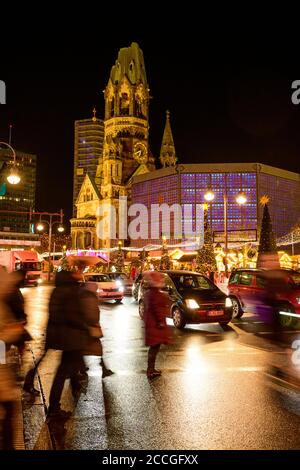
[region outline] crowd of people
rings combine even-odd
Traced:
[[[78,395],[87,384],[88,370],[84,361],[84,356],[99,356],[102,369],[102,378],[114,373],[106,367],[103,358],[101,339],[103,335],[100,323],[100,311],[98,298],[91,285],[82,282],[82,265],[75,271],[61,271],[56,274],[55,285],[49,300],[49,313],[44,352],[23,378],[23,391],[37,397],[41,392],[34,387],[37,370],[49,349],[62,351],[61,359],[54,378],[50,392],[47,413],[47,421],[67,417],[71,414],[61,408],[61,399],[65,381],[69,378],[74,398]],[[12,349],[21,362],[26,342],[33,340],[26,328],[27,318],[24,308],[24,299],[20,289],[24,275],[21,271],[8,274],[2,267],[0,273],[0,340],[4,354],[0,361],[0,449],[14,449],[14,422],[17,402],[21,399],[21,388],[18,381],[15,366],[10,363],[9,359]],[[151,272],[149,276],[149,290],[145,298],[145,344],[149,346],[147,376],[151,380],[162,373],[155,368],[156,357],[162,344],[166,344],[169,340],[168,329],[166,323],[166,297],[160,290],[163,280],[161,275],[157,272]]]

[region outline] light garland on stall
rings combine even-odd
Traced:
[[[295,244],[300,243],[300,228],[296,228],[289,233],[277,239],[277,245],[280,246],[292,245]]]

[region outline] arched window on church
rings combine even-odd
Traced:
[[[139,96],[137,96],[135,102],[136,116],[139,117],[143,117],[142,112],[142,105],[141,100]]]
[[[120,114],[123,115],[129,115],[129,97],[127,93],[123,93],[121,94],[120,103]]]
[[[115,104],[114,96],[110,102],[110,117],[113,117],[114,115],[114,102]]]

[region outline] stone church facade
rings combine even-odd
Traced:
[[[110,222],[106,220],[101,232],[97,231],[97,227],[103,215],[106,216],[106,208],[110,206],[115,207],[118,221],[119,197],[126,196],[130,206],[132,177],[155,170],[155,160],[149,148],[149,88],[147,80],[143,54],[137,43],[132,43],[130,47],[120,49],[117,60],[111,70],[110,76],[104,93],[105,105],[103,154],[99,160],[95,178],[86,173],[76,201],[77,214],[76,218],[71,219],[71,226],[72,246],[76,249],[98,249],[115,247],[118,243],[118,223],[117,226],[116,239],[111,239],[110,235],[111,231]],[[163,166],[176,165],[175,149],[169,119],[168,111],[160,156],[160,160]]]

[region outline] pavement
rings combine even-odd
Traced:
[[[60,352],[50,351],[42,362],[35,387],[41,389],[41,395],[32,402],[27,395],[23,396],[24,436],[25,449],[90,449],[94,450],[121,449],[300,449],[300,404],[297,383],[292,385],[288,374],[277,374],[275,370],[285,370],[292,341],[300,336],[300,331],[287,332],[282,342],[275,341],[269,328],[256,319],[246,315],[240,320],[223,329],[218,325],[194,325],[179,331],[170,326],[174,341],[159,353],[157,366],[163,369],[162,377],[149,382],[145,372],[147,349],[144,345],[143,322],[139,319],[136,303],[130,298],[126,298],[123,305],[105,304],[101,305],[101,323],[104,333],[103,344],[105,361],[114,374],[103,379],[98,357],[87,358],[89,381],[86,393],[74,400],[67,382],[64,390],[62,408],[73,412],[71,419],[50,424],[46,422],[45,411],[53,378],[60,356]],[[47,315],[47,303],[52,287],[44,286],[36,289],[26,289],[24,293],[30,318],[29,329],[35,340],[32,344],[32,351],[26,351],[24,366],[25,370],[42,353]]]

